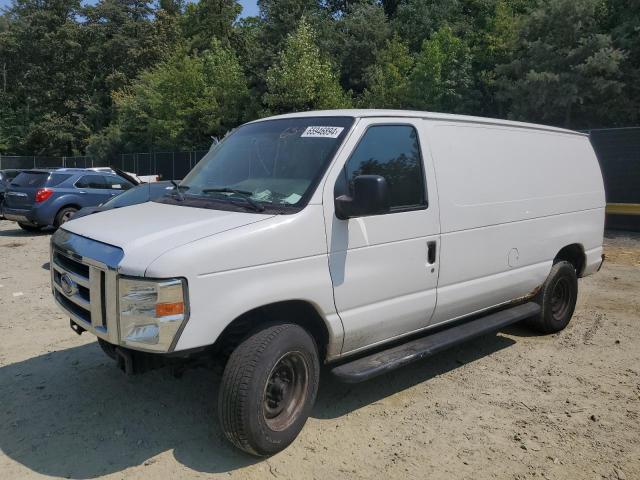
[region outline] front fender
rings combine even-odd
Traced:
[[[224,329],[234,320],[243,314],[259,307],[285,301],[300,300],[312,304],[324,321],[329,335],[328,358],[338,355],[342,347],[343,327],[334,305],[332,282],[329,271],[322,205],[310,205],[295,215],[278,216],[186,244],[162,255],[149,265],[145,273],[149,277],[162,278],[178,276],[187,278],[190,303],[190,318],[176,346],[176,351],[213,344]]]
[[[213,344],[226,327],[234,320],[244,314],[259,307],[285,301],[296,300],[304,301],[312,305],[323,319],[328,332],[327,358],[333,358],[339,355],[342,347],[343,331],[342,323],[335,309],[331,280],[328,269],[326,254],[302,259],[287,261],[224,272],[188,279],[190,306],[190,317],[176,346],[176,351]]]

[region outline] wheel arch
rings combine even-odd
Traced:
[[[554,264],[560,261],[566,261],[572,264],[576,271],[578,277],[582,276],[586,263],[586,257],[583,245],[578,243],[574,243],[569,245],[564,246],[556,255],[553,262]]]
[[[253,308],[237,317],[226,326],[214,344],[214,349],[226,358],[246,336],[260,325],[275,322],[287,322],[296,324],[307,330],[317,344],[320,362],[326,359],[331,338],[327,322],[316,305],[307,300],[293,299],[289,300],[278,301]]]

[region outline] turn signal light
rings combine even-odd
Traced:
[[[45,201],[51,197],[54,192],[50,189],[48,188],[41,188],[36,191],[35,196],[35,201],[36,203],[40,203]]]
[[[156,317],[163,317],[176,315],[180,315],[184,313],[184,302],[177,302],[175,303],[162,303],[156,304]]]

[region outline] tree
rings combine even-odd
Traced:
[[[241,5],[235,0],[201,0],[196,3],[189,3],[186,8],[182,21],[183,32],[185,36],[189,41],[191,48],[195,50],[203,50],[208,48],[212,38],[216,38],[221,41],[230,44],[234,38],[234,34],[233,25],[242,10]]]
[[[102,0],[93,6],[87,6],[83,12],[87,19],[83,26],[83,41],[86,51],[85,57],[91,77],[88,87],[92,109],[89,121],[94,132],[102,130],[110,123],[113,114],[111,93],[127,87],[142,72],[152,67],[167,57],[173,50],[180,35],[175,15],[162,10],[155,10],[151,1],[145,0]]]
[[[124,150],[189,149],[207,148],[211,143],[211,136],[221,136],[242,122],[248,94],[245,78],[234,52],[214,38],[209,50],[199,55],[189,54],[187,47],[181,47],[167,60],[146,72],[130,87],[114,93],[114,99],[117,109],[117,129],[111,128],[92,142],[94,152],[110,150],[108,141],[118,141]]]
[[[614,111],[616,116],[611,119],[619,125],[637,124],[640,120],[640,2],[633,0],[609,0],[606,25],[610,32],[615,47],[622,50],[627,54],[621,65],[621,80],[623,84],[620,104]]]
[[[267,53],[275,53],[280,51],[289,34],[293,33],[297,28],[301,18],[308,19],[319,15],[320,11],[319,2],[316,0],[257,0],[260,14],[260,18],[263,26],[263,47],[267,49]]]
[[[89,133],[89,128],[86,123],[87,107],[85,103],[86,57],[81,40],[81,31],[76,19],[80,12],[79,0],[63,0],[42,6],[40,1],[32,0],[16,0],[4,17],[8,22],[0,36],[0,66],[2,73],[3,106],[0,113],[0,133],[5,152],[20,154],[69,154],[83,150]]]
[[[511,0],[496,0],[492,11],[485,18],[481,27],[475,30],[471,44],[473,86],[470,100],[474,105],[475,110],[479,115],[504,117],[502,106],[496,99],[498,88],[496,70],[496,66],[511,61],[518,38],[518,12],[522,12],[523,6]]]
[[[409,51],[408,45],[396,37],[386,42],[386,47],[379,52],[376,63],[369,68],[365,77],[367,87],[359,101],[360,105],[366,108],[409,108],[409,76],[413,68],[414,60]]]
[[[420,49],[424,41],[429,38],[444,25],[455,26],[459,24],[462,16],[462,10],[461,0],[407,0],[399,5],[397,9],[397,13],[393,23],[395,31],[409,44],[412,51],[416,51]]]
[[[466,112],[469,105],[468,100],[469,89],[471,85],[471,57],[469,48],[461,39],[456,37],[450,28],[446,26],[441,28],[428,40],[424,41],[421,50],[416,58],[414,67],[410,75],[409,86],[409,102],[414,109],[433,110],[447,112]]]
[[[517,119],[550,123],[572,127],[586,127],[599,125],[609,112],[615,111],[616,96],[622,91],[621,66],[625,54],[614,46],[610,34],[602,33],[600,22],[602,13],[600,0],[544,0],[539,7],[523,19],[513,60],[499,67],[500,83],[499,98],[509,103],[510,116]]]
[[[274,65],[268,70],[266,78],[267,90],[264,96],[264,104],[274,113],[279,113],[317,109],[343,108],[349,105],[349,100],[340,85],[329,61],[322,56],[318,47],[314,42],[314,33],[307,21],[303,18],[295,32],[287,37],[284,48],[278,56]]]
[[[333,21],[334,29],[322,35],[321,48],[332,56],[340,67],[340,83],[347,90],[352,90],[357,94],[361,94],[366,84],[364,78],[366,69],[375,62],[379,50],[383,48],[390,35],[390,27],[383,9],[380,5],[361,2],[350,7],[346,14]]]

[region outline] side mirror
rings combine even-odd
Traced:
[[[337,218],[344,220],[352,217],[365,216],[387,213],[389,210],[389,189],[385,178],[377,175],[359,175],[354,180],[354,190],[353,197],[342,195],[335,199],[335,208]]]

